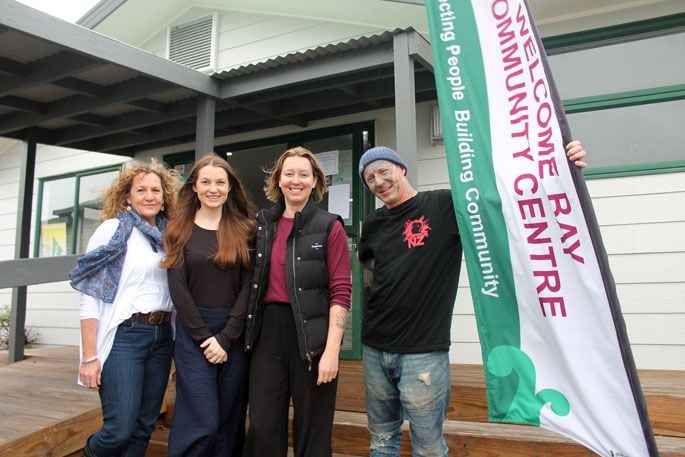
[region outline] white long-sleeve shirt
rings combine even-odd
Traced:
[[[164,255],[161,251],[155,252],[147,238],[135,226],[127,242],[127,250],[118,287],[113,303],[107,303],[85,294],[81,293],[79,307],[80,319],[98,319],[98,327],[96,340],[97,356],[103,366],[111,350],[118,325],[135,313],[147,313],[155,311],[173,311],[173,305],[169,295],[166,270],[159,268],[159,264]],[[88,243],[87,251],[91,251],[102,245],[106,245],[114,234],[120,222],[116,219],[107,219],[96,229]]]

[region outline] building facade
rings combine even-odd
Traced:
[[[608,1],[590,8],[581,2],[568,12],[563,5],[548,10],[544,2],[531,2],[574,136],[582,140],[589,153],[588,185],[604,239],[638,368],[685,369],[685,267],[685,242],[679,234],[685,230],[685,155],[678,130],[685,116],[685,62],[677,57],[685,54],[685,7],[678,1],[636,2]],[[259,7],[242,1],[160,2],[152,19],[149,2],[130,0],[126,2],[102,2],[82,20],[84,26],[162,57],[178,60],[220,80],[228,92],[250,75],[272,75],[309,61],[318,62],[354,49],[398,43],[391,38],[408,31],[429,38],[421,3],[366,0],[351,2],[265,2]],[[258,206],[264,206],[262,169],[289,146],[302,144],[316,152],[326,161],[333,190],[323,205],[343,214],[352,250],[364,216],[377,204],[356,178],[356,163],[363,150],[372,145],[388,145],[402,152],[397,111],[385,93],[385,80],[377,86],[336,86],[348,99],[370,89],[378,92],[377,98],[366,94],[361,105],[304,119],[298,117],[314,96],[332,106],[339,101],[328,89],[267,103],[250,104],[245,98],[228,96],[217,105],[218,113],[232,101],[249,105],[254,111],[272,109],[279,121],[258,123],[246,129],[218,129],[213,148],[236,168]],[[81,252],[97,219],[97,196],[128,157],[73,149],[38,146],[30,254],[37,257]],[[417,72],[415,109],[416,171],[412,178],[420,190],[449,187],[434,88]],[[65,282],[29,286],[26,324],[38,331],[40,344],[77,344],[79,336],[77,297]],[[25,146],[18,140],[0,139],[0,261],[14,257],[20,158]],[[463,273],[452,321],[452,363],[482,363],[467,275]],[[133,159],[159,158],[183,172],[196,156],[192,141],[171,146],[157,145],[135,152]],[[359,357],[359,311],[364,295],[364,272],[355,262],[353,322],[346,338],[347,357]],[[0,305],[10,303],[10,290],[0,290]]]

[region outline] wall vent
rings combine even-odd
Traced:
[[[169,27],[168,32],[167,59],[200,71],[211,71],[215,70],[215,50],[217,14],[213,14],[184,24]]]
[[[434,104],[431,109],[430,127],[431,145],[444,144],[443,131],[441,120],[440,112],[438,104]]]

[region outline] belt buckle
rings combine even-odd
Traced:
[[[155,325],[163,324],[162,323],[164,315],[162,312],[156,311],[151,313],[150,313],[148,317],[148,323]]]

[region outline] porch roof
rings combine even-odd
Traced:
[[[408,35],[408,51],[414,59],[416,101],[436,99],[428,42],[412,29],[400,29],[272,59],[262,63],[234,69],[210,76],[101,35],[83,27],[60,20],[11,0],[0,1],[0,135],[32,142],[127,156],[162,147],[192,143],[195,139],[199,99],[216,98],[215,137],[282,125],[306,126],[313,120],[395,105],[393,57],[395,35]]]

